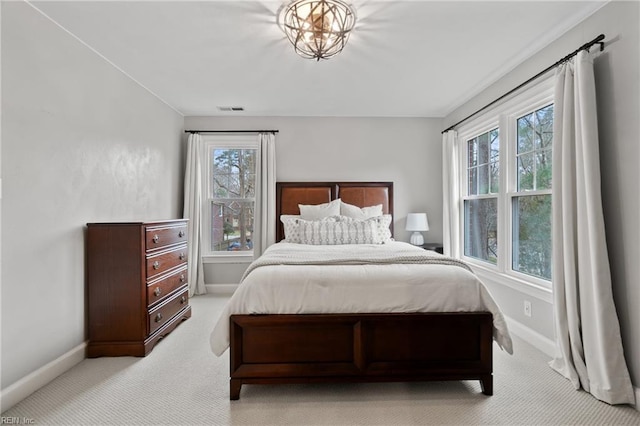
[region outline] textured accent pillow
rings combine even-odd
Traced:
[[[378,230],[380,239],[382,243],[392,240],[392,236],[391,232],[390,227],[392,220],[392,215],[388,214],[384,214],[375,218],[377,222]]]
[[[392,234],[390,228],[391,223],[393,219],[392,215],[387,214],[365,219],[368,221],[375,221],[377,227],[379,238],[381,243],[384,243],[388,241],[392,241]],[[339,220],[345,221],[356,222],[361,221],[358,219],[356,219],[345,216],[340,216]]]
[[[323,219],[327,217],[336,216],[340,215],[340,208],[341,200],[337,199],[327,203],[316,205],[305,205],[299,204],[298,206],[300,210],[300,218],[304,220],[310,221],[315,220],[319,220]]]
[[[292,243],[300,243],[300,232],[299,225],[300,215],[281,215],[280,219],[283,224],[285,237],[284,241]]]
[[[301,231],[300,227],[301,223],[313,222],[303,220],[300,215],[281,215],[280,218],[281,222],[283,223],[284,229],[285,242],[294,243],[301,243]],[[315,222],[320,222],[325,221],[334,222],[338,220],[339,216],[334,216],[330,217],[324,218],[318,221],[312,221]]]
[[[352,218],[362,220],[368,219],[374,217],[382,216],[383,212],[382,208],[382,204],[366,207],[361,208],[357,206],[342,202],[340,206],[340,215]]]
[[[334,218],[327,218],[330,220],[312,221],[299,220],[300,240],[301,244],[320,245],[364,244],[380,244],[381,242],[379,227],[377,218],[373,218],[365,220],[357,220],[342,216]]]

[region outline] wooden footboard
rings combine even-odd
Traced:
[[[230,319],[230,399],[238,400],[242,384],[270,384],[324,382],[355,382],[479,380],[484,395],[493,395],[492,360],[492,316],[490,312],[456,313],[286,315],[233,315]]]

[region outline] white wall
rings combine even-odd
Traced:
[[[231,130],[264,129],[277,129],[276,143],[277,181],[394,181],[394,206],[395,216],[394,227],[396,239],[408,242],[409,234],[404,229],[406,215],[410,212],[427,212],[430,228],[424,235],[427,242],[442,242],[442,162],[441,139],[442,121],[438,119],[414,118],[344,118],[278,117],[185,117],[185,129]],[[247,265],[216,265],[205,265],[205,279],[207,283],[236,284]]]
[[[635,388],[640,387],[640,281],[640,228],[638,218],[640,210],[640,193],[638,167],[640,160],[639,128],[640,106],[640,33],[640,4],[636,2],[611,2],[511,72],[495,84],[445,118],[445,126],[451,125],[519,84],[601,33],[606,35],[606,50],[594,61],[596,74],[603,199],[607,242],[612,272],[614,297],[621,328],[626,359]],[[493,284],[491,289],[499,304],[507,314],[549,338],[553,339],[553,330],[550,326],[551,304],[528,295]],[[533,301],[533,317],[527,320],[522,313],[523,302],[525,298]]]
[[[84,226],[87,222],[176,218],[181,214],[182,151],[181,144],[183,117],[167,106],[24,2],[2,2],[2,185],[2,330],[2,389],[83,343],[85,338]]]

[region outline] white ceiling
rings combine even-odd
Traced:
[[[607,1],[497,1],[382,1],[352,0],[359,20],[344,51],[331,59],[319,62],[298,57],[276,22],[277,11],[285,1],[237,1],[181,1],[31,1],[33,5],[183,115],[327,116],[443,117],[603,5]],[[244,106],[244,113],[220,112],[217,106]]]

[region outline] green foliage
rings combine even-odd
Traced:
[[[551,261],[552,257],[551,242],[551,195],[539,195],[537,196],[523,196],[514,198],[514,246],[513,269],[546,279],[551,279]]]
[[[223,233],[227,236],[234,233],[235,230],[233,226],[230,222],[225,221],[223,224]]]

